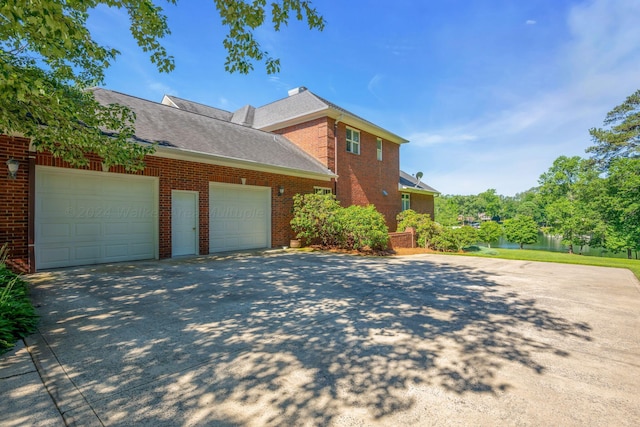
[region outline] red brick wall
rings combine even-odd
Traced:
[[[273,247],[288,245],[290,239],[294,237],[289,223],[292,218],[293,195],[297,193],[312,193],[314,186],[332,187],[333,183],[325,181],[205,164],[195,162],[150,156],[145,160],[146,168],[137,174],[159,177],[159,258],[171,257],[171,190],[199,191],[200,253],[206,255],[209,251],[209,182],[241,184],[241,178],[246,178],[246,185],[267,186],[272,188],[272,234],[271,239]],[[21,162],[17,180],[11,180],[0,174],[0,245],[6,242],[10,242],[12,263],[23,265],[22,270],[29,270],[28,238],[29,204],[29,181],[28,140],[23,138],[15,138],[0,136],[0,167],[6,171],[6,161],[12,157]],[[68,164],[45,153],[35,155],[34,164],[46,166],[70,167]],[[84,170],[102,171],[102,165],[99,157],[90,157],[90,164]],[[127,173],[122,167],[112,167],[110,173]],[[286,189],[283,195],[279,196],[278,190],[281,185]]]
[[[408,228],[403,232],[397,232],[389,233],[389,246],[391,249],[400,248],[416,248],[416,237],[414,228]]]
[[[29,140],[25,138],[11,137],[0,135],[0,244],[9,243],[10,256],[8,263],[11,268],[20,272],[28,272],[28,218],[27,214],[29,202],[29,159],[28,152]],[[8,169],[6,163],[11,158],[20,161],[20,164],[16,180],[8,178]]]
[[[314,157],[331,170],[334,171],[334,149],[335,145],[333,137],[333,124],[329,125],[329,117],[325,117],[274,131],[286,137],[295,144]]]
[[[431,220],[434,220],[434,195],[425,195],[421,194],[411,193],[410,196],[410,203],[411,209],[419,213],[425,213],[430,215]]]
[[[343,123],[338,123],[337,173],[339,177],[337,183],[337,198],[345,205],[353,204],[362,206],[372,204],[384,215],[388,226],[390,230],[395,230],[397,224],[396,215],[401,211],[401,197],[398,191],[399,171],[399,145],[388,141],[383,140],[382,144],[383,150],[382,161],[377,161],[377,137],[360,129],[360,155],[346,152],[346,130],[347,126]],[[387,193],[385,197],[383,190]]]
[[[360,154],[347,153],[346,148],[346,124],[339,121],[337,129],[338,140],[337,145],[337,197],[343,206],[373,204],[384,216],[390,230],[395,230],[397,223],[395,218],[401,209],[401,199],[398,191],[399,169],[399,145],[388,141],[383,140],[383,152],[382,161],[377,161],[377,136],[360,130]],[[335,171],[335,147],[334,130],[335,120],[325,117],[274,131],[285,136],[327,166],[330,170]],[[382,195],[385,189],[387,196]]]

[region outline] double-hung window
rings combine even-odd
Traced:
[[[378,161],[382,161],[382,140],[381,138],[377,138],[376,142],[377,152],[377,159]]]
[[[346,148],[348,152],[356,154],[360,154],[360,133],[358,130],[347,128],[346,131],[346,142],[347,146]]]
[[[402,211],[409,210],[410,208],[410,194],[406,193],[404,193],[400,196],[402,196]]]

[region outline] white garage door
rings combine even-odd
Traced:
[[[157,178],[64,169],[39,166],[36,168],[35,233],[36,268],[40,269],[122,261],[157,258],[158,188]]]
[[[271,247],[271,188],[267,187],[210,183],[210,252],[215,252],[261,248]]]

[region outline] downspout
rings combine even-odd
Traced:
[[[338,128],[338,124],[341,120],[344,114],[340,114],[334,123],[334,173],[336,176],[334,183],[334,194],[337,199],[337,190],[338,170],[338,134],[337,132]]]

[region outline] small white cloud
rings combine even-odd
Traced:
[[[177,96],[177,91],[169,86],[161,82],[157,81],[149,81],[147,85],[150,90],[154,92],[164,94]]]
[[[228,99],[224,97],[220,97],[218,100],[220,106],[221,106],[225,107],[229,105],[229,101]]]
[[[525,21],[526,25],[533,25],[537,24],[537,21],[529,19],[528,21],[527,19],[526,23]]]
[[[466,133],[447,132],[441,133],[436,133],[421,132],[410,135],[408,139],[411,141],[412,145],[421,147],[432,146],[442,144],[456,144],[468,142],[476,140],[477,136],[472,134]]]

